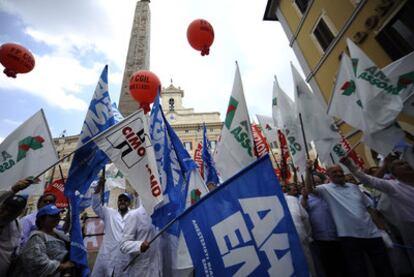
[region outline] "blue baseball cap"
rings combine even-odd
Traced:
[[[38,218],[45,215],[54,215],[59,214],[64,210],[57,208],[54,204],[51,204],[47,205],[38,210],[36,217],[37,218]]]
[[[118,197],[118,199],[122,196],[126,196],[124,197],[128,198],[129,201],[132,201],[132,197],[129,193],[125,192],[121,193]]]

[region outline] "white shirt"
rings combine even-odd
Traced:
[[[101,205],[101,199],[99,194],[92,194],[92,207],[94,211],[104,222],[104,228],[105,234],[91,275],[92,277],[97,276],[112,276],[112,272],[114,271],[116,276],[122,276],[122,270],[131,258],[131,255],[127,255],[120,252],[120,244],[124,234],[126,222],[130,220],[136,212],[135,210],[130,210],[122,217],[119,211],[115,209],[107,207]]]
[[[134,258],[138,253],[139,256],[127,271],[127,276],[135,276],[154,277],[161,276],[162,269],[161,266],[158,239],[151,243],[149,249],[145,252],[141,254],[140,249],[141,245],[145,240],[150,241],[155,236],[156,230],[152,222],[151,218],[146,212],[142,204],[127,221],[125,227],[124,235],[120,246],[122,253],[131,254]]]
[[[370,203],[366,196],[361,192],[357,185],[346,183],[344,186],[331,183],[317,186],[314,190],[317,193],[327,202],[336,226],[338,237],[374,238],[381,237],[381,233],[380,232],[373,222],[366,208],[370,207]]]
[[[310,224],[308,215],[305,209],[304,209],[300,203],[299,199],[297,197],[286,194],[285,193],[285,198],[295,226],[299,236],[301,242],[308,242],[308,243],[312,241],[311,230],[311,226]]]
[[[374,188],[386,194],[389,198],[391,204],[396,215],[401,222],[414,222],[414,187],[404,183],[398,180],[387,180],[378,178],[365,174],[361,172],[356,172],[355,175],[364,185]]]

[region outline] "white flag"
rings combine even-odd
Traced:
[[[400,80],[401,76],[403,81],[407,87],[400,95],[404,105],[402,112],[406,114],[414,117],[414,51],[409,54],[390,64],[383,68],[382,71],[388,76],[392,78],[398,77]]]
[[[386,128],[394,122],[396,118],[403,108],[403,104],[400,95],[404,91],[405,87],[399,83],[399,76],[390,77],[385,75],[383,71],[375,65],[365,53],[350,40],[347,38],[347,43],[355,70],[355,87],[361,101],[362,109],[366,124],[362,130],[367,133],[372,133]]]
[[[104,151],[109,158],[128,180],[141,197],[142,203],[148,213],[152,214],[155,206],[163,200],[163,196],[158,174],[154,153],[148,132],[147,120],[142,110],[140,110],[127,118],[123,121],[106,130],[98,137],[94,140],[100,149]]]
[[[351,59],[344,52],[341,57],[341,61],[334,88],[332,94],[330,103],[327,111],[330,116],[334,116],[341,119],[354,128],[361,130],[365,129],[364,119],[361,102],[356,91],[353,71]]]
[[[280,112],[280,110],[278,106],[278,96],[279,86],[276,75],[275,77],[274,75],[273,91],[272,92],[272,117],[274,122],[274,126],[275,126],[279,129],[283,128],[282,127],[282,122]]]
[[[17,181],[31,176],[35,177],[57,161],[58,159],[51,137],[47,122],[42,109],[22,124],[1,143],[0,148],[1,157],[0,172],[0,190],[9,189]]]
[[[299,173],[304,175],[306,167],[306,152],[303,140],[303,136],[301,130],[299,119],[295,111],[295,107],[294,103],[280,87],[277,93],[278,105],[280,109],[280,113],[283,126],[283,131],[286,137],[289,148],[290,154],[293,160],[293,162]]]
[[[363,131],[368,129],[366,126],[370,125],[370,118],[367,118],[364,113],[362,107],[362,103],[359,97],[360,92],[356,88],[351,59],[346,54],[342,54],[341,62],[331,100],[328,110],[328,115],[335,116],[343,120],[348,124],[355,128]],[[400,130],[392,124],[387,128],[374,132],[371,134],[365,131],[362,140],[367,146],[384,155],[387,155],[392,149],[393,145],[403,138]],[[315,144],[321,147],[325,144]],[[389,132],[392,128],[396,132]]]
[[[214,157],[217,169],[223,181],[232,176],[255,160],[253,148],[253,137],[251,130],[250,121],[243,90],[242,82],[238,66],[236,63],[236,69],[234,82],[232,92],[229,103],[224,124],[222,130],[220,139],[216,147]]]
[[[393,124],[388,127],[377,132],[369,134],[364,133],[362,140],[365,144],[373,150],[382,155],[386,156],[393,151],[394,146],[405,138],[405,134],[403,130],[395,124]]]
[[[261,115],[256,115],[257,118],[261,127],[262,131],[265,136],[270,148],[272,143],[276,143],[277,146],[278,136],[277,128],[275,125],[272,117]]]
[[[291,65],[294,83],[295,100],[298,110],[301,114],[303,125],[306,133],[307,139],[315,141],[323,139],[328,139],[333,138],[338,139],[341,137],[333,126],[333,119],[326,114],[326,106],[322,99],[312,92],[292,63]]]

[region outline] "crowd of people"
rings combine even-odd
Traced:
[[[363,171],[355,166],[349,159],[342,159],[342,166],[336,165],[327,168],[325,172],[317,171],[313,161],[309,160],[303,182],[282,183],[282,189],[302,246],[304,254],[311,276],[339,276],[414,276],[414,169],[406,162],[391,154],[384,159],[381,167],[370,168]],[[17,193],[32,184],[36,180],[26,179],[17,182],[11,189],[0,194],[0,276],[79,276],[75,266],[69,259],[68,215],[64,217],[61,210],[55,206],[56,196],[46,193],[39,198],[36,211],[19,219],[27,204],[27,198]],[[106,180],[101,176],[92,198],[92,207],[97,216],[104,222],[104,238],[92,270],[91,276],[162,276],[162,254],[159,250],[157,239],[149,244],[156,232],[149,216],[139,201],[126,192],[119,195],[116,209],[102,205],[101,194]],[[344,167],[348,170],[350,174],[344,174]]]
[[[303,182],[283,184],[282,188],[303,248],[310,272],[315,276],[414,276],[414,169],[407,162],[394,155],[390,155],[384,159],[381,167],[370,168],[365,170],[358,169],[348,158],[341,160],[342,166],[336,165],[327,168],[326,172],[315,171],[314,161],[308,161],[306,173]],[[343,173],[346,168],[349,174]]]

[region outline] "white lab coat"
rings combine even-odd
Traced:
[[[114,271],[114,276],[128,276],[122,272],[122,271],[131,258],[131,255],[121,253],[120,248],[120,244],[123,237],[126,222],[127,222],[136,214],[136,210],[130,210],[122,217],[118,210],[100,205],[101,203],[100,194],[92,194],[92,207],[94,211],[104,222],[104,229],[105,233],[104,238],[95,262],[91,277],[111,277]]]
[[[126,222],[124,236],[121,243],[121,251],[126,254],[131,254],[135,257],[138,253],[140,255],[131,266],[127,269],[127,276],[155,277],[162,276],[162,272],[158,240],[156,240],[151,244],[149,249],[145,253],[140,253],[140,249],[141,245],[145,240],[149,241],[156,235],[156,230],[149,215],[146,212],[143,206],[141,206],[134,211],[134,215]]]

